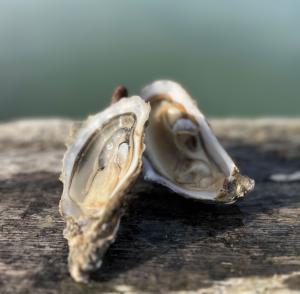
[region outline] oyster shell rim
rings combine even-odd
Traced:
[[[243,196],[254,189],[255,181],[245,176],[242,176],[238,168],[229,155],[225,150],[213,133],[211,128],[204,115],[200,110],[196,102],[179,83],[168,80],[157,80],[146,86],[141,90],[140,95],[144,100],[151,103],[151,98],[158,96],[163,96],[177,103],[181,104],[185,111],[193,116],[199,127],[206,150],[212,159],[221,169],[224,175],[224,180],[223,185],[218,191],[212,192],[202,192],[190,190],[183,188],[160,174],[151,163],[151,159],[147,155],[147,147],[143,157],[143,171],[145,180],[157,183],[166,187],[176,193],[188,198],[199,200],[206,202],[218,202],[230,204],[235,202],[239,198]]]
[[[101,112],[88,118],[74,135],[73,142],[66,151],[63,160],[63,167],[61,176],[61,180],[64,186],[59,204],[59,210],[65,222],[65,227],[63,233],[68,242],[69,251],[68,256],[68,266],[70,274],[75,281],[85,283],[89,281],[90,273],[98,269],[102,263],[102,258],[109,247],[114,241],[118,230],[121,218],[124,212],[124,207],[133,185],[136,181],[141,170],[142,164],[142,156],[145,149],[144,138],[146,124],[149,117],[150,109],[150,105],[137,96],[122,99]],[[94,214],[93,216],[84,214],[80,209],[78,204],[70,197],[69,192],[70,183],[76,157],[84,147],[87,139],[105,123],[119,115],[129,113],[133,113],[136,117],[136,123],[133,130],[132,137],[134,148],[135,160],[127,172],[127,177],[122,178],[122,183],[113,189],[111,198],[103,211]],[[69,167],[69,173],[65,173],[66,167]],[[68,160],[71,154],[71,161]],[[138,111],[142,110],[142,114]],[[133,103],[134,111],[132,108]]]
[[[76,202],[68,195],[68,191],[70,184],[71,175],[76,158],[78,154],[84,145],[84,144],[93,133],[108,121],[118,115],[122,115],[128,113],[135,113],[136,116],[140,114],[137,109],[133,111],[130,104],[133,103],[137,103],[137,108],[145,107],[145,113],[142,114],[146,116],[143,120],[136,119],[136,124],[133,136],[140,137],[140,146],[136,145],[143,155],[145,149],[144,134],[137,130],[144,130],[148,119],[151,108],[150,107],[150,103],[145,102],[138,96],[127,97],[123,98],[97,114],[88,116],[88,117],[74,135],[73,144],[70,144],[64,155],[63,160],[62,172],[60,178],[60,179],[63,184],[63,190],[59,204],[59,210],[61,215],[65,218],[70,217],[74,218],[74,214],[71,213],[70,209],[74,209],[75,213],[79,216],[83,213]],[[113,195],[122,194],[128,185],[125,188],[118,184],[113,191]],[[127,174],[134,173],[134,169],[140,169],[142,164],[137,160],[133,163],[136,166],[127,171]],[[76,221],[82,224],[86,223],[86,220],[83,218]],[[131,175],[124,179],[123,179],[122,184],[133,175]],[[65,210],[68,201],[71,207]],[[124,109],[128,109],[125,113]],[[134,177],[131,181],[130,182],[134,181]],[[69,172],[65,173],[67,169]],[[96,214],[95,217],[99,217]]]

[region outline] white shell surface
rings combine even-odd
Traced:
[[[141,169],[142,163],[142,156],[144,149],[144,128],[149,116],[150,105],[137,96],[129,98],[123,98],[103,111],[88,118],[81,126],[75,135],[64,157],[61,179],[64,185],[63,192],[60,203],[60,211],[65,220],[66,224],[64,235],[68,241],[69,249],[69,270],[71,275],[76,281],[85,282],[89,281],[89,274],[101,266],[103,256],[110,245],[115,239],[126,198]]]
[[[150,106],[143,101],[137,95],[130,98],[124,98],[103,111],[95,115],[89,117],[76,134],[73,144],[71,144],[64,157],[63,164],[62,180],[64,184],[64,188],[61,200],[61,211],[64,216],[70,216],[78,220],[78,222],[86,220],[84,215],[78,206],[69,196],[69,188],[74,166],[79,153],[90,137],[107,122],[117,116],[127,113],[134,113],[137,117],[134,134],[134,143],[136,146],[140,145],[143,138],[144,126],[148,118],[150,110]],[[138,154],[134,154],[127,176],[120,179],[120,182],[112,193],[111,198],[114,195],[135,170],[138,167],[140,158]],[[127,147],[122,147],[123,151]],[[108,150],[109,146],[107,146]]]
[[[234,162],[221,145],[213,133],[204,116],[197,106],[196,102],[194,101],[182,86],[175,82],[166,80],[156,81],[142,89],[140,94],[143,99],[150,102],[159,96],[163,97],[164,95],[170,98],[174,104],[179,105],[185,113],[194,118],[194,123],[187,119],[178,119],[173,125],[173,130],[182,129],[193,129],[195,125],[199,130],[207,155],[212,159],[214,163],[221,171],[224,175],[224,186],[234,183],[235,186],[237,185],[236,177],[239,172]],[[243,183],[240,187],[236,187],[237,193],[228,191],[221,186],[215,191],[203,191],[192,189],[188,189],[175,181],[165,176],[158,168],[159,162],[155,162],[156,157],[155,153],[147,142],[152,142],[153,138],[149,138],[148,130],[146,130],[146,141],[147,148],[143,159],[145,179],[151,181],[161,184],[186,197],[191,198],[210,201],[233,202],[237,197],[241,197],[247,190],[251,190],[254,184],[253,180],[247,178],[240,175]],[[151,115],[149,121],[149,126],[151,126]],[[166,140],[162,136],[161,141]],[[201,180],[204,184],[206,179]],[[171,108],[169,112],[175,111]]]

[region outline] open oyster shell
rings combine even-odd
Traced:
[[[153,83],[141,90],[141,97],[152,105],[145,139],[146,149],[143,161],[144,167],[145,179],[159,183],[186,197],[208,201],[231,203],[254,188],[254,180],[240,174],[239,170],[230,157],[222,147],[214,135],[205,118],[190,95],[178,84],[174,82],[161,80]]]
[[[150,106],[139,97],[135,96],[130,98],[122,99],[102,112],[90,117],[84,122],[76,133],[64,157],[61,179],[64,185],[63,191],[60,203],[60,211],[66,222],[64,237],[68,240],[69,250],[69,270],[73,278],[77,281],[87,282],[90,272],[100,267],[102,257],[108,247],[114,240],[122,214],[126,196],[139,173],[141,168],[142,156],[144,149],[144,128],[150,112]]]

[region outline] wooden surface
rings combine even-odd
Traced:
[[[93,277],[93,282],[89,285],[76,284],[69,276],[67,270],[67,244],[62,235],[63,222],[57,209],[62,187],[58,179],[66,135],[71,122],[66,120],[37,120],[13,122],[0,125],[0,293],[170,293],[300,293],[300,182],[282,183],[270,181],[270,176],[275,173],[289,173],[300,170],[300,120],[268,119],[264,120],[210,120],[218,136],[244,173],[256,179],[256,188],[248,197],[231,206],[208,205],[188,200],[157,187],[146,193],[137,196],[132,202],[127,213],[123,218],[117,240],[107,253],[102,267]]]

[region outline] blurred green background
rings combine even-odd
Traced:
[[[32,116],[59,116],[82,117],[89,113],[97,112],[108,104],[113,88],[119,84],[124,84],[130,89],[130,93],[137,93],[142,86],[156,79],[169,78],[181,82],[199,102],[203,110],[211,116],[256,116],[267,115],[296,116],[300,114],[300,0],[251,0],[247,1],[235,0],[218,1],[132,0],[65,1],[19,0],[0,0],[0,120]]]

